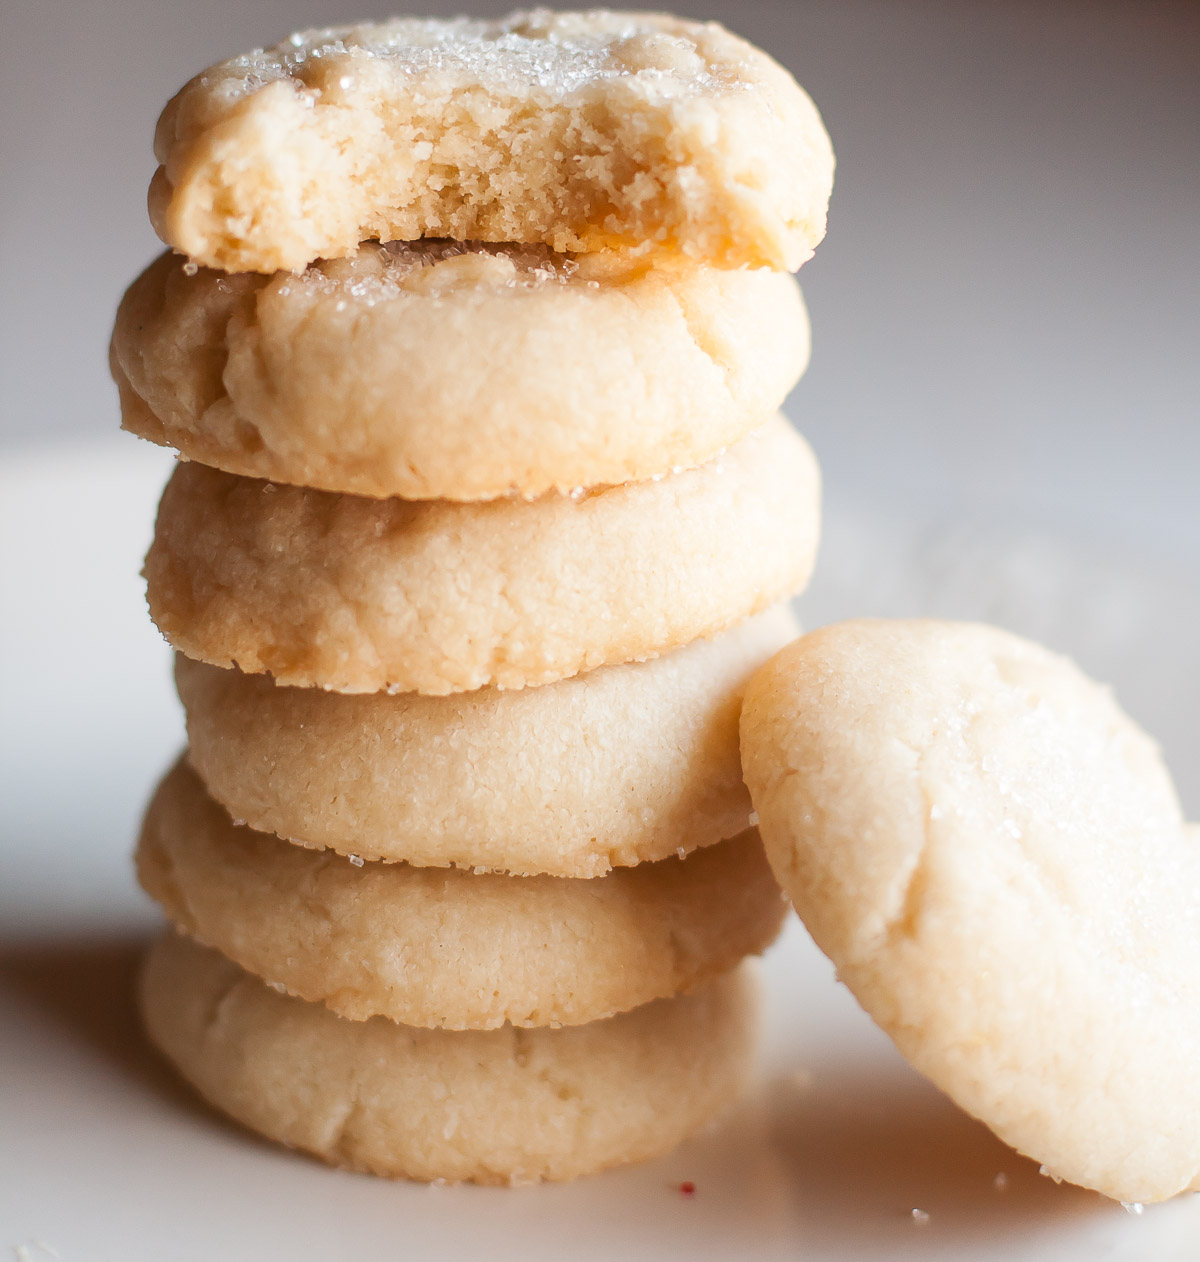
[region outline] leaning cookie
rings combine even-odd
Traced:
[[[298,33],[279,45],[216,64],[188,83],[164,109],[154,139],[159,168],[149,191],[150,216],[162,240],[199,263],[229,271],[276,271],[353,253],[360,241],[431,237],[545,244],[562,251],[623,249],[668,256],[681,253],[723,265],[796,269],[823,236],[834,165],[830,142],[813,104],[790,75],[767,55],[718,26],[647,13],[552,13],[543,9],[495,21],[406,19]]]
[[[595,880],[475,874],[463,870],[374,863],[355,866],[339,855],[311,851],[232,823],[227,813],[207,796],[194,772],[180,763],[165,777],[148,810],[137,852],[138,878],[175,924],[254,974],[305,1000],[323,1002],[339,1015],[360,1021],[378,1014],[408,1025],[456,1029],[583,1024],[697,987],[771,944],[780,926],[785,905],[754,831],[687,855],[622,869]]]
[[[121,391],[124,428],[202,463],[244,475],[360,495],[473,500],[633,481],[703,462],[753,429],[776,409],[806,367],[810,333],[799,291],[789,276],[763,271],[723,271],[697,263],[658,269],[608,255],[570,258],[537,248],[433,242],[364,246],[350,259],[316,264],[298,275],[191,274],[180,257],[163,255],[130,287],[118,311],[110,351],[110,366]]]
[[[150,1038],[207,1101],[257,1132],[335,1165],[392,1177],[501,1184],[567,1179],[663,1154],[729,1107],[748,1074],[755,1027],[756,991],[745,967],[687,995],[655,1002],[607,1020],[559,1029],[458,1031],[411,1028],[377,1016],[361,1023],[340,1018],[324,1007],[276,992],[217,953],[172,934],[152,947],[142,976],[141,1009]]]
[[[269,671],[280,683],[356,693],[386,689],[440,694],[489,686],[512,688],[544,684],[607,664],[646,659],[726,628],[804,588],[813,567],[820,524],[819,472],[808,446],[780,417],[714,462],[661,480],[599,490],[579,497],[471,505],[340,496],[249,480],[189,463],[177,468],[164,494],[145,570],[151,615],[170,643],[192,658],[253,672]]]
[[[798,633],[790,611],[779,606],[712,640],[702,640],[649,662],[611,666],[540,688],[511,691],[488,689],[442,697],[386,693],[351,695],[276,685],[271,679],[176,658],[176,679],[187,714],[191,762],[216,800],[250,827],[319,848],[424,866],[455,865],[530,875],[594,878],[609,870],[689,851],[745,831],[751,810],[738,755],[738,715],[745,684],[752,672]]]
[[[1128,1202],[1156,1201],[1200,1185],[1200,832],[1184,824],[1172,784],[1154,743],[1070,662],[1001,630],[953,623],[861,621],[823,628],[786,649],[754,678],[741,720],[744,763],[769,858],[806,924],[854,994],[917,1069],[1049,1174]]]

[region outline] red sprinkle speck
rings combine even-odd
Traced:
[[[696,1191],[695,1183],[686,1180],[679,1185],[679,1194],[685,1198],[690,1198],[694,1196]]]

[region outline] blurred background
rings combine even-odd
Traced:
[[[497,1224],[521,1256],[557,1257],[579,1222],[605,1223],[607,1257],[745,1257],[752,1234],[763,1256],[842,1258],[1195,1258],[1195,1217],[1140,1219],[1108,1217],[1028,1170],[1013,1174],[1005,1231],[1077,1231],[1051,1254],[1041,1236],[1024,1251],[1002,1232],[991,1177],[1011,1157],[911,1077],[886,1078],[885,1111],[868,1092],[858,1121],[831,1112],[828,1135],[862,1142],[811,1149],[809,1123],[768,1144],[748,1111],[736,1136],[679,1157],[670,1178],[700,1179],[695,1205],[665,1203],[655,1172],[540,1193],[537,1200],[487,1199],[488,1215],[439,1212],[412,1192],[321,1172],[187,1113],[132,1035],[131,978],[142,939],[158,919],[134,885],[128,857],[149,786],[183,742],[166,649],[147,619],[138,571],[171,455],[122,434],[105,358],[109,327],[121,291],[160,249],[144,214],[154,123],[168,96],[205,65],[300,29],[387,13],[337,0],[0,0],[0,787],[0,963],[15,1018],[0,1013],[0,1132],[21,1141],[0,1146],[0,1242],[26,1258],[279,1258],[278,1224],[289,1223],[320,1257],[451,1256],[493,1254]],[[817,578],[799,606],[808,625],[857,614],[929,614],[992,620],[1076,655],[1162,741],[1192,818],[1200,815],[1200,3],[1153,0],[758,0],[680,3],[679,12],[722,20],[790,66],[823,110],[839,159],[828,237],[800,276],[814,322],[814,363],[787,408],[814,445],[826,473],[826,531]],[[816,1067],[891,1055],[793,927],[771,962],[770,1042],[778,1063]],[[933,1212],[935,1233],[902,1245],[913,1204]],[[500,14],[508,4],[469,0],[474,13]],[[421,0],[422,12],[450,14],[461,6]]]

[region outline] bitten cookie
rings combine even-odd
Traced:
[[[916,1068],[1019,1151],[1044,1164],[1049,1174],[1128,1202],[1158,1201],[1200,1183],[1200,831],[1184,824],[1172,784],[1154,743],[1075,665],[1011,634],[986,627],[938,622],[859,621],[823,628],[786,649],[754,678],[741,720],[743,757],[769,858],[806,924],[854,994]]]
[[[202,463],[244,475],[360,495],[474,500],[632,481],[701,463],[757,426],[778,407],[807,365],[810,331],[798,288],[790,276],[764,271],[723,271],[698,263],[660,269],[606,254],[571,258],[541,248],[432,242],[364,246],[350,259],[315,264],[299,275],[191,273],[178,256],[163,255],[130,287],[118,311],[110,351],[111,369],[121,391],[124,428]]]
[[[152,947],[142,976],[141,1007],[150,1038],[204,1098],[253,1130],[336,1165],[386,1176],[495,1184],[567,1179],[666,1153],[733,1102],[748,1072],[754,1035],[756,996],[745,966],[688,995],[655,1002],[608,1020],[559,1029],[463,1031],[417,1029],[376,1017],[362,1023],[343,1019],[323,1007],[275,992],[219,955],[174,934]]]
[[[164,494],[145,570],[151,615],[169,641],[190,657],[251,672],[269,671],[280,683],[354,692],[391,690],[431,693],[544,684],[610,663],[643,659],[722,630],[805,587],[814,564],[820,525],[819,473],[809,448],[781,417],[706,466],[654,481],[591,492],[579,497],[468,505],[338,496],[235,477],[193,463],[178,466]]]
[[[176,924],[257,976],[308,1001],[322,1001],[341,1016],[361,1020],[377,1014],[408,1025],[462,1029],[583,1024],[697,987],[771,944],[783,919],[784,901],[753,831],[686,856],[620,869],[595,880],[475,874],[459,869],[373,863],[356,866],[333,852],[314,852],[238,825],[206,795],[195,773],[181,762],[163,780],[148,810],[137,851],[138,878]]]
[[[186,85],[164,109],[154,139],[159,167],[148,194],[151,219],[161,239],[197,262],[229,271],[273,271],[352,254],[361,240],[432,237],[547,244],[558,250],[622,249],[685,254],[723,265],[796,269],[823,236],[833,173],[833,152],[814,105],[786,71],[765,54],[718,26],[647,13],[555,13],[541,9],[496,21],[407,19],[298,33],[272,49],[258,50],[211,67]]]
[[[271,679],[176,658],[176,679],[187,714],[191,762],[216,800],[251,828],[361,857],[567,877],[599,877],[611,868],[666,858],[745,831],[751,810],[738,755],[738,714],[745,683],[754,670],[798,632],[789,610],[779,606],[710,641],[702,640],[653,661],[607,667],[544,687],[515,691],[488,689],[442,697],[384,693],[353,695],[277,686]]]

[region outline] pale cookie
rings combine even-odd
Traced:
[[[766,271],[721,271],[698,263],[660,270],[609,255],[572,259],[535,247],[488,247],[435,241],[408,245],[365,245],[354,258],[316,264],[298,276],[188,274],[181,259],[163,255],[130,287],[117,314],[109,361],[121,391],[124,428],[202,463],[245,475],[361,495],[470,500],[638,480],[702,462],[758,425],[779,406],[806,366],[809,350],[808,320],[794,279]]]
[[[998,629],[954,623],[857,621],[817,630],[783,652],[754,678],[746,697],[741,736],[746,771],[771,863],[809,929],[856,997],[914,1065],[968,1111],[1054,1176],[1129,1202],[1158,1201],[1200,1182],[1200,835],[1184,821],[1157,748],[1102,689],[1065,659]]]
[[[834,164],[830,142],[814,105],[788,72],[759,50],[713,23],[701,24],[660,14],[534,10],[497,21],[406,19],[298,33],[279,45],[216,64],[188,83],[164,109],[154,139],[159,168],[150,187],[149,213],[160,238],[197,262],[231,272],[302,268],[315,259],[347,256],[365,239],[408,240],[427,237],[543,244],[566,251],[622,249],[686,255],[724,265],[796,269],[823,237]]]
[[[753,979],[744,966],[685,996],[661,1000],[603,1021],[558,1029],[463,1031],[418,1029],[377,1017],[359,1023],[340,1018],[324,1007],[279,993],[209,949],[172,933],[155,944],[147,959],[141,983],[141,1011],[151,1039],[207,1101],[258,1133],[339,1166],[393,1177],[500,1184],[567,1179],[664,1154],[728,1108],[742,1088],[750,1067],[758,1007]]]
[[[136,855],[140,881],[176,924],[252,973],[308,1001],[322,1001],[341,1016],[361,1020],[379,1014],[409,1025],[461,1029],[582,1024],[693,988],[768,947],[780,928],[785,905],[754,831],[687,855],[622,869],[594,881],[473,873],[459,869],[373,863],[357,866],[333,852],[315,852],[232,823],[224,810],[208,798],[194,772],[180,763],[167,775],[149,808]]]
[[[191,760],[212,795],[239,821],[309,846],[423,866],[454,865],[528,874],[594,878],[609,870],[692,850],[745,831],[751,810],[738,755],[738,717],[744,685],[753,671],[798,633],[792,615],[783,607],[766,612],[711,641],[704,639],[650,662],[607,667],[544,687],[517,691],[485,690],[442,697],[387,693],[354,695],[278,686],[268,676],[250,675],[177,658],[176,679],[187,714]]]
[[[646,658],[716,633],[801,590],[812,573],[820,527],[820,477],[809,447],[780,417],[714,462],[664,479],[592,492],[579,497],[472,505],[347,497],[245,479],[191,463],[179,466],[165,490],[145,571],[151,615],[167,639],[189,657],[254,673],[268,671],[281,683],[350,692],[409,691],[437,694],[494,686],[513,688],[548,683],[605,665]]]

